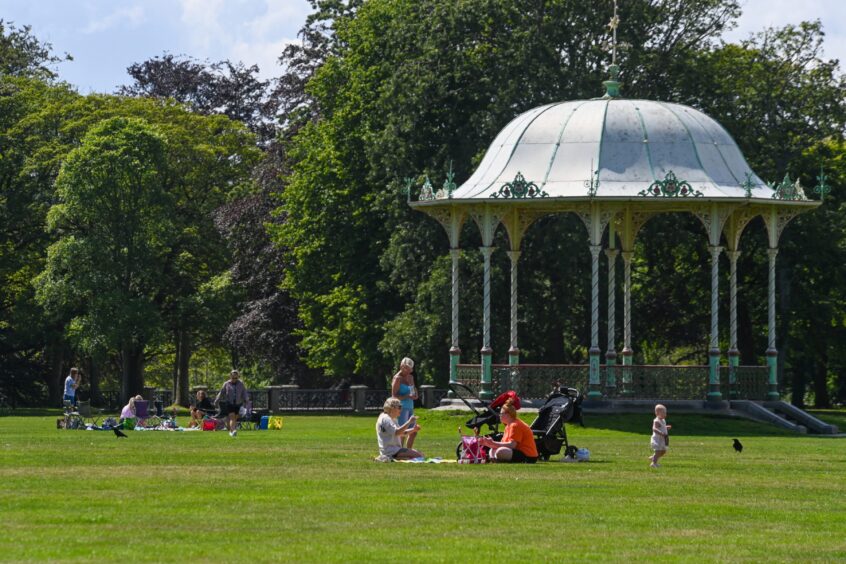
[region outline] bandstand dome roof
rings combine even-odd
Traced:
[[[525,181],[533,183],[549,198],[586,198],[592,180],[595,188],[593,198],[608,199],[639,197],[657,181],[664,181],[670,172],[680,182],[687,182],[700,198],[717,199],[773,198],[773,191],[751,169],[731,135],[715,120],[700,111],[680,104],[605,96],[605,98],[554,103],[532,109],[516,117],[498,134],[473,175],[452,193],[451,199],[490,199],[520,174]]]

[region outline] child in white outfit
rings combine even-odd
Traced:
[[[668,446],[668,432],[672,426],[667,424],[665,420],[667,413],[666,407],[660,404],[655,406],[655,413],[656,417],[653,421],[651,441],[651,447],[653,451],[650,467],[655,468],[660,467],[658,460],[666,454]]]

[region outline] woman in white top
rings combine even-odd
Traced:
[[[383,407],[383,412],[379,417],[376,423],[376,429],[380,455],[380,459],[406,460],[423,457],[422,453],[416,450],[402,447],[402,437],[412,433],[416,433],[420,430],[420,426],[416,424],[415,416],[402,425],[398,424],[397,419],[402,408],[401,400],[391,397],[386,400]]]

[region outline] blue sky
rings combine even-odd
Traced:
[[[131,63],[143,61],[166,52],[189,55],[201,60],[240,60],[247,64],[258,64],[265,78],[278,75],[276,60],[285,44],[296,40],[296,34],[310,10],[307,0],[0,0],[0,18],[20,25],[31,24],[36,37],[53,44],[55,51],[71,53],[75,61],[62,63],[58,68],[61,78],[77,86],[81,92],[111,92],[129,80],[125,70]],[[743,16],[737,29],[727,34],[726,39],[737,40],[768,26],[799,22],[804,19],[821,19],[827,34],[825,56],[841,59],[841,67],[846,68],[846,3],[842,0],[745,0]]]

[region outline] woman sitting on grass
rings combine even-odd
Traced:
[[[411,417],[406,423],[399,425],[397,421],[403,406],[399,399],[392,397],[386,400],[383,407],[383,412],[379,417],[376,424],[376,430],[381,460],[406,460],[423,457],[422,453],[416,450],[402,447],[402,437],[416,433],[420,430],[420,426],[416,424],[416,417]]]
[[[142,395],[137,395],[130,398],[127,405],[123,407],[120,415],[119,422],[122,422],[127,419],[134,419],[136,416],[136,411],[135,402],[143,399]]]
[[[200,425],[206,414],[215,410],[214,406],[210,399],[207,396],[205,390],[197,390],[196,397],[196,403],[190,407],[190,415],[191,419],[189,427],[195,427]]]
[[[489,437],[480,437],[479,442],[491,449],[491,459],[497,462],[520,463],[535,463],[538,459],[538,454],[532,430],[528,425],[517,417],[513,399],[508,399],[502,407],[500,413],[500,419],[506,427],[502,441],[495,441]]]

